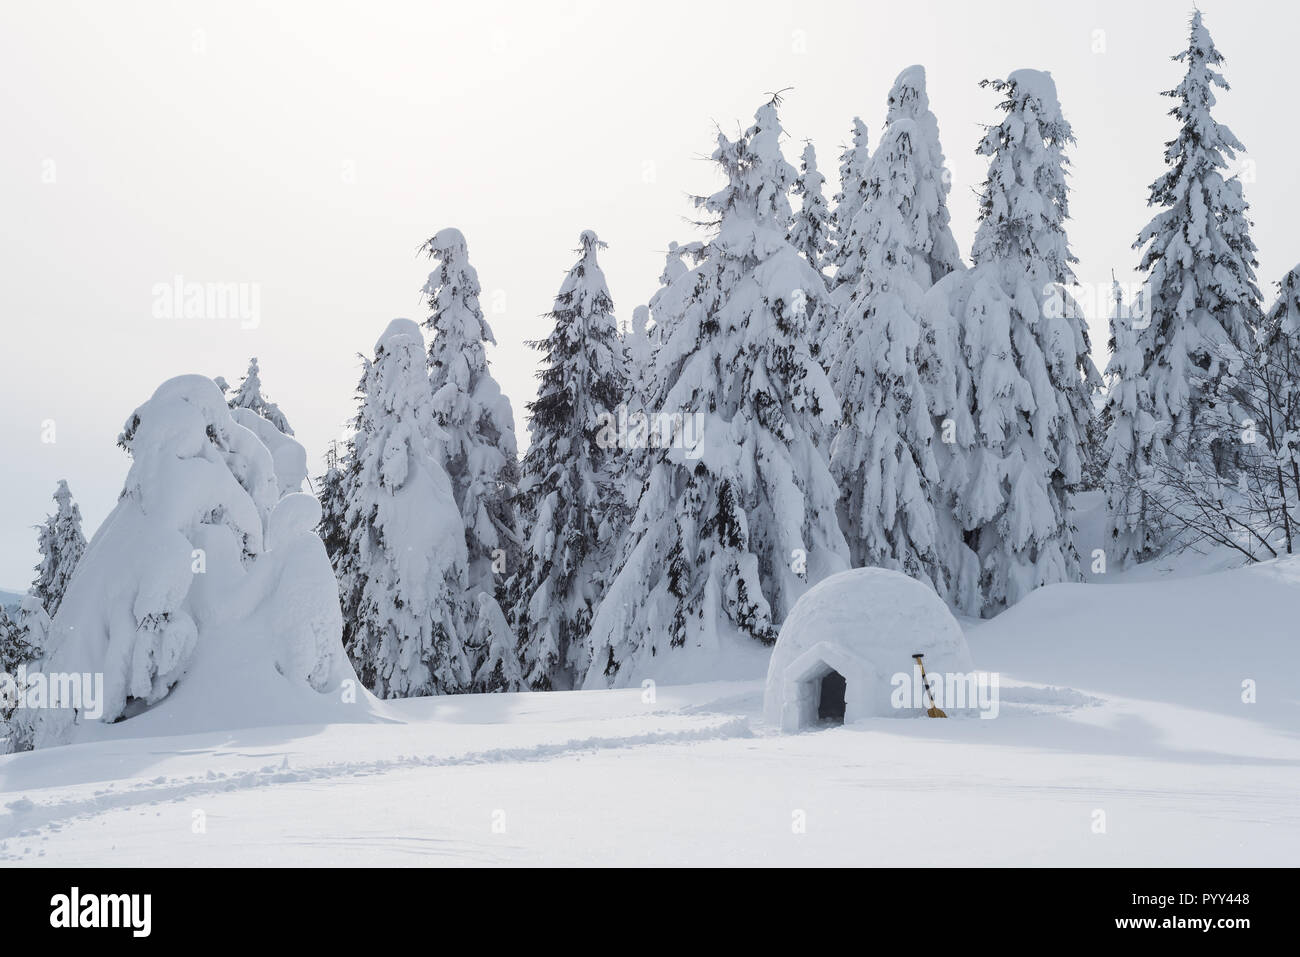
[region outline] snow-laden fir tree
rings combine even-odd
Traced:
[[[657,416],[661,410],[658,405],[660,397],[656,392],[656,367],[658,351],[671,334],[672,312],[663,302],[674,282],[689,271],[688,258],[692,264],[699,263],[705,244],[696,242],[680,245],[675,241],[669,243],[665,256],[665,265],[659,277],[660,286],[648,301],[648,316],[652,324],[647,336],[648,359],[644,366],[629,364],[629,381],[635,397],[628,414],[640,413],[648,417]],[[651,439],[654,431],[650,426],[651,418],[643,419],[643,433],[647,441],[629,444],[625,452],[626,472],[623,481],[623,500],[630,514],[634,514],[654,455]],[[621,559],[634,543],[629,535],[621,535],[619,557],[611,572],[622,566]]]
[[[631,528],[634,544],[601,605],[592,626],[593,657],[586,686],[627,686],[652,676],[675,656],[713,655],[730,646],[773,642],[778,625],[808,585],[847,566],[847,550],[835,516],[836,486],[812,436],[837,420],[839,410],[822,369],[807,351],[809,321],[825,309],[826,291],[820,276],[785,238],[790,217],[787,193],[795,174],[779,149],[780,128],[775,99],[757,110],[754,124],[735,142],[720,134],[713,158],[729,179],[722,191],[696,201],[716,217],[716,231],[695,268],[675,280],[656,303],[669,331],[656,356],[655,408],[677,419],[668,441],[658,448]]]
[[[38,531],[38,550],[42,558],[36,569],[37,574],[29,592],[40,604],[51,618],[56,615],[70,580],[86,548],[86,540],[81,528],[81,514],[73,499],[66,480],[60,480],[53,496],[56,507],[55,513],[49,516]]]
[[[1198,461],[1208,475],[1231,473],[1236,424],[1231,411],[1215,401],[1221,378],[1230,363],[1250,350],[1261,297],[1255,281],[1255,252],[1241,180],[1228,174],[1229,163],[1244,147],[1228,128],[1212,118],[1216,89],[1229,89],[1218,68],[1223,61],[1198,11],[1192,17],[1188,46],[1173,58],[1187,65],[1182,83],[1165,94],[1176,101],[1171,113],[1180,123],[1178,135],[1166,145],[1165,160],[1170,169],[1151,185],[1149,205],[1161,209],[1139,234],[1134,247],[1145,248],[1140,267],[1148,276],[1150,325],[1142,334],[1146,363],[1143,376],[1150,388],[1155,418],[1167,424],[1162,453],[1176,463]]]
[[[29,661],[43,659],[48,649],[49,639],[53,624],[52,618],[35,594],[29,593],[21,600],[15,620],[21,639],[28,649]]]
[[[505,602],[505,579],[519,567],[519,533],[513,500],[518,478],[518,457],[512,407],[489,369],[485,346],[496,342],[478,301],[481,289],[476,271],[469,261],[466,239],[459,229],[446,228],[427,241],[423,248],[436,264],[423,290],[432,311],[424,325],[432,334],[428,357],[429,375],[437,421],[447,438],[436,441],[465,528],[471,612],[475,622],[469,638],[475,651],[475,686],[485,689],[494,673],[508,674],[498,659],[487,652],[502,617],[488,609],[478,614],[479,594],[486,594],[493,602]]]
[[[1264,366],[1264,374],[1258,377],[1266,379],[1268,384],[1254,391],[1265,393],[1267,412],[1273,423],[1272,451],[1276,458],[1278,468],[1287,471],[1294,488],[1296,503],[1300,507],[1300,265],[1296,265],[1278,283],[1278,297],[1265,319],[1259,336],[1262,359],[1255,362],[1256,367]]]
[[[238,390],[226,396],[232,417],[236,422],[254,432],[271,453],[273,458],[281,496],[301,492],[308,471],[305,448],[293,438],[293,431],[279,407],[263,395],[257,358],[251,358],[247,373]]]
[[[639,435],[648,435],[648,424],[654,413],[651,391],[653,380],[654,346],[649,327],[650,311],[648,306],[635,306],[632,318],[623,333],[622,351],[627,382],[627,396],[618,409],[620,429],[631,433],[634,427]],[[627,443],[616,465],[616,487],[627,516],[633,513],[646,476],[649,463],[649,442]]]
[[[831,212],[824,196],[825,178],[817,168],[815,148],[811,142],[807,142],[802,153],[800,171],[792,189],[793,195],[801,198],[801,206],[796,212],[787,238],[818,273],[823,275],[830,248]]]
[[[917,270],[918,280],[932,284],[952,272],[965,267],[950,225],[950,214],[947,203],[951,185],[941,144],[937,119],[930,107],[924,66],[912,65],[899,73],[888,95],[886,119],[886,127],[895,143],[906,136],[916,178],[909,210],[902,214],[910,229],[913,249],[921,254],[924,267]],[[879,174],[873,166],[869,171],[868,190]],[[900,143],[894,152],[905,148]],[[882,164],[881,169],[888,169],[888,164]]]
[[[31,646],[25,639],[25,631],[4,606],[0,606],[0,673],[12,676],[16,674],[18,667],[39,656],[39,651]],[[5,689],[0,688],[0,694]]]
[[[692,263],[698,262],[703,249],[703,243],[690,243],[683,246],[674,241],[669,243],[665,258],[665,265],[659,277],[660,288],[649,298],[648,305],[653,326],[650,333],[652,357],[670,334],[669,324],[672,318],[667,309],[660,306],[663,298],[676,280],[688,272],[690,267],[685,260],[690,257]]]
[[[945,541],[936,503],[942,504],[934,429],[918,360],[922,332],[920,318],[924,296],[935,282],[962,265],[949,226],[944,172],[937,123],[929,110],[922,67],[910,67],[897,78],[889,97],[889,115],[871,163],[867,197],[854,223],[862,276],[840,315],[840,340],[831,361],[831,379],[844,413],[830,450],[830,466],[841,490],[840,517],[854,566],[892,567],[931,584],[947,599],[969,565],[958,561],[961,544],[953,534]]]
[[[854,286],[859,276],[851,269],[845,273],[845,262],[851,251],[850,238],[853,220],[866,200],[871,155],[868,140],[868,129],[859,117],[854,117],[850,144],[841,151],[839,169],[839,190],[832,196],[833,207],[830,225],[830,261],[836,269],[831,279],[833,288],[847,282]]]
[[[867,198],[869,187],[871,153],[868,147],[868,129],[859,118],[855,117],[851,145],[842,152],[840,160],[840,190],[834,195],[828,259],[832,268],[828,284],[831,292],[830,307],[822,311],[810,325],[808,336],[811,354],[821,363],[824,369],[829,369],[833,357],[842,346],[840,339],[839,316],[862,277],[862,244],[856,220]]]
[[[1093,394],[1101,382],[1090,358],[1086,326],[1065,287],[1075,282],[1065,226],[1069,214],[1065,148],[1074,137],[1060,110],[1054,83],[1047,73],[1020,69],[1006,80],[987,83],[1003,95],[1004,120],[989,129],[976,152],[991,158],[980,200],[980,221],[973,248],[973,267],[940,280],[929,293],[924,308],[941,367],[932,408],[941,417],[941,439],[952,447],[944,478],[967,544],[979,557],[982,612],[992,615],[1042,585],[1079,577],[1069,509],[1070,495],[1081,479]]]
[[[337,585],[320,539],[312,532],[320,517],[316,499],[304,494],[282,495],[274,457],[255,432],[239,424],[213,380],[189,374],[166,381],[128,419],[118,441],[133,459],[121,495],[78,562],[48,633],[40,667],[49,674],[103,674],[102,715],[68,707],[19,709],[19,747],[70,744],[79,725],[95,720],[171,720],[197,730],[233,726],[251,702],[287,702],[296,707],[327,696],[334,702],[343,681],[355,678],[342,650]],[[190,683],[195,693],[178,696],[164,718],[149,708],[167,698],[178,683]],[[24,609],[43,616],[40,604],[29,594]]]
[[[471,686],[473,661],[463,639],[468,619],[465,532],[446,471],[441,464],[438,442],[445,439],[427,374],[423,338],[419,326],[409,319],[393,319],[378,341],[373,358],[365,368],[346,484],[348,546],[336,563],[345,612],[344,642],[363,683],[382,698],[466,692]]]
[[[629,391],[613,304],[597,253],[604,245],[591,230],[581,233],[578,260],[566,276],[549,315],[555,326],[545,339],[530,344],[543,352],[538,397],[528,405],[530,444],[523,461],[519,495],[530,529],[518,573],[509,581],[511,618],[517,633],[524,680],[534,690],[567,689],[583,679],[590,663],[589,630],[611,562],[616,536],[625,526],[620,483],[627,451],[618,431],[619,406],[627,402]]]
[[[294,432],[280,408],[263,395],[258,361],[255,356],[250,359],[246,374],[239,387],[228,399],[230,409],[248,409],[272,423],[280,432],[287,436],[293,436]]]
[[[1110,360],[1104,372],[1108,383],[1103,419],[1106,423],[1103,485],[1107,500],[1106,552],[1110,561],[1120,568],[1151,558],[1160,543],[1160,512],[1147,501],[1152,489],[1154,457],[1159,454],[1159,429],[1153,411],[1149,385],[1145,379],[1146,361],[1142,346],[1141,330],[1145,325],[1145,312],[1140,291],[1133,303],[1126,303],[1118,281],[1113,286],[1114,307],[1110,324]]]
[[[19,669],[40,655],[25,639],[25,629],[12,619],[7,608],[0,605],[0,740],[0,753],[13,749],[7,741],[13,734],[10,723],[18,703],[19,687]]]
[[[650,311],[648,306],[640,305],[634,308],[632,317],[622,334],[624,359],[633,396],[639,400],[643,397],[652,373],[653,350],[649,332]]]
[[[344,444],[334,440],[325,454],[325,472],[316,479],[323,518],[317,530],[332,564],[336,564],[346,552],[349,535],[346,521],[347,501],[347,477],[351,455],[351,443]]]

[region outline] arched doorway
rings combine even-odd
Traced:
[[[840,673],[832,669],[821,678],[819,685],[819,695],[817,712],[818,722],[828,724],[843,724],[846,710],[846,680]]]

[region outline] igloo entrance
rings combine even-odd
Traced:
[[[843,724],[846,710],[846,678],[833,669],[824,674],[819,683],[818,704],[817,716],[819,723],[830,724]]]

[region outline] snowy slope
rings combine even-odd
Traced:
[[[0,758],[0,861],[41,864],[317,865],[658,864],[1100,865],[1291,864],[1300,852],[1300,699],[1300,651],[1293,624],[1300,601],[1300,559],[1195,577],[1046,587],[995,620],[966,626],[975,665],[1001,673],[1001,710],[996,720],[871,719],[849,726],[783,737],[761,722],[761,683],[745,681],[612,691],[469,696],[384,702],[369,723],[264,727],[225,732],[90,743]],[[1258,703],[1242,703],[1242,681],[1255,680]]]

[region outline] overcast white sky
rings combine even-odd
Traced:
[[[1133,278],[1132,238],[1147,218],[1146,187],[1162,170],[1162,145],[1174,128],[1160,91],[1177,84],[1181,68],[1168,59],[1185,41],[1190,0],[1046,4],[1038,0],[967,2],[551,2],[159,3],[6,3],[0,12],[0,312],[3,316],[0,511],[0,587],[26,588],[36,559],[33,525],[46,515],[57,479],[68,478],[90,535],[114,504],[129,462],[113,442],[128,414],[170,375],[198,372],[239,382],[250,354],[260,357],[266,393],[283,407],[315,462],[352,411],[358,360],[393,316],[425,317],[419,290],[429,270],[416,248],[439,228],[454,224],[466,233],[500,346],[491,357],[523,432],[523,404],[534,395],[535,354],[522,343],[545,334],[544,320],[583,228],[594,228],[610,246],[601,257],[621,319],[654,291],[668,241],[696,239],[686,195],[713,190],[713,123],[733,131],[772,90],[790,87],[782,114],[791,162],[811,137],[833,190],[839,150],[857,113],[868,123],[874,148],[891,80],[907,64],[924,63],[954,182],[951,204],[958,241],[968,250],[985,162],[972,153],[984,123],[996,120],[996,96],[976,83],[1026,66],[1052,71],[1075,135],[1071,238],[1086,283]],[[1201,4],[1233,84],[1216,113],[1250,148],[1248,188],[1265,289],[1300,258],[1297,218],[1294,41],[1300,16],[1292,5],[1214,1]],[[154,287],[178,276],[188,281],[257,283],[261,322],[154,318]],[[1105,349],[1105,319],[1093,323],[1094,347]]]

